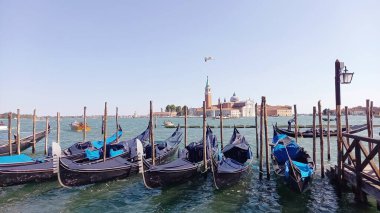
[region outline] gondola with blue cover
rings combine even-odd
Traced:
[[[82,142],[78,142],[72,145],[68,148],[63,151],[63,154],[67,156],[82,155],[86,149],[90,148],[97,149],[101,149],[103,146],[103,141],[101,140],[97,141],[92,141]],[[115,142],[117,138],[121,138],[123,134],[123,131],[120,125],[118,127],[118,131],[116,132],[111,136],[106,139],[106,143],[109,144],[111,144]]]
[[[307,190],[313,177],[315,165],[311,158],[307,152],[295,142],[295,140],[284,134],[279,134],[274,128],[274,134],[272,144],[272,162],[275,173],[280,176],[284,178],[285,182],[289,184],[292,188],[300,192]]]
[[[144,137],[150,134],[148,129],[138,137],[126,141],[122,141],[117,144],[113,144],[107,145],[106,161],[101,158],[103,149],[95,150],[87,150],[86,153],[87,158],[78,160],[77,159],[73,160],[68,158],[59,158],[59,173],[58,177],[61,185],[66,186],[76,186],[89,184],[98,182],[102,182],[110,180],[126,178],[132,174],[137,174],[141,165],[141,157],[139,153],[142,155],[145,150],[150,150],[149,146]],[[156,161],[163,161],[174,154],[177,150],[178,146],[182,139],[182,130],[178,126],[174,133],[167,139],[161,142],[156,142]],[[142,149],[140,152],[140,144]]]
[[[192,178],[205,172],[204,169],[204,162],[203,155],[204,151],[203,146],[203,139],[198,142],[193,142],[186,146],[183,150],[179,151],[177,159],[171,162],[165,164],[157,165],[152,165],[150,161],[143,157],[143,178],[145,186],[149,188],[165,187],[185,182]],[[217,150],[217,141],[215,136],[209,126],[206,131],[207,155],[207,164],[211,166],[211,154]],[[213,149],[214,151],[209,150]]]
[[[215,187],[218,188],[230,186],[237,183],[242,177],[244,175],[248,172],[253,159],[251,149],[249,144],[246,140],[244,136],[240,134],[236,127],[235,127],[231,138],[229,142],[223,149],[220,154],[213,156],[217,156],[213,160],[213,174]]]
[[[41,182],[50,180],[55,179],[57,175],[53,171],[53,154],[50,150],[48,156],[37,158],[33,158],[25,154],[16,155],[8,156],[0,156],[0,186],[4,186],[17,185],[26,183],[31,182]],[[69,156],[62,153],[64,158],[79,160],[86,157],[85,150],[80,153],[78,148],[75,153],[71,155],[68,151]],[[116,132],[115,134],[105,140],[112,143],[116,140]],[[103,141],[89,141],[88,144],[94,144],[103,143]],[[142,134],[136,137],[143,139],[145,135],[145,131]],[[118,134],[119,136],[122,134],[120,126]]]

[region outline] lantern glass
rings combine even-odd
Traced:
[[[350,84],[352,80],[353,76],[354,73],[345,72],[341,73],[340,78],[341,85],[342,84]]]

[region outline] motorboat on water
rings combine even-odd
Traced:
[[[85,130],[86,131],[90,131],[91,129],[91,128],[87,123],[85,124],[82,122],[75,121],[71,123],[70,126],[72,131],[81,131]]]

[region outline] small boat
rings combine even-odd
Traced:
[[[106,149],[107,151],[106,155],[107,157],[105,161],[101,158],[103,150],[86,150],[86,158],[78,160],[79,159],[61,158],[59,160],[58,176],[60,184],[64,186],[76,186],[89,184],[98,182],[102,182],[110,180],[126,178],[132,174],[138,173],[141,163],[140,153],[144,151],[147,158],[151,158],[150,145],[146,144],[136,138],[129,140],[120,142],[116,144],[109,144]],[[166,140],[161,142],[157,142],[156,149],[156,161],[160,162],[164,161],[176,152],[182,139],[182,131],[179,126],[174,133]]]
[[[25,154],[16,155],[8,156],[0,156],[0,186],[4,186],[17,185],[26,183],[31,182],[41,182],[50,180],[54,179],[58,176],[54,171],[53,165],[54,163],[54,156],[62,156],[69,159],[78,161],[82,160],[86,157],[84,149],[75,149],[75,151],[72,155],[67,149],[66,151],[61,153],[61,149],[59,147],[59,154],[57,154],[57,144],[53,142],[52,150],[47,156],[39,158],[33,158]],[[116,140],[116,132],[114,135],[106,139],[107,142],[112,142]],[[93,141],[91,142],[85,142],[92,144],[103,144],[103,141]],[[122,134],[122,130],[119,126],[119,136],[123,135]],[[76,147],[75,145],[70,148]]]
[[[173,123],[170,121],[164,121],[164,127],[169,128],[174,128],[175,127],[174,123]]]
[[[6,124],[5,125],[3,121],[0,121],[0,131],[3,131],[8,130],[8,126]]]
[[[222,116],[222,119],[230,119],[230,117],[228,116]],[[219,114],[218,116],[215,116],[214,119],[220,119],[220,118]]]
[[[330,121],[328,120],[332,121],[336,121],[336,118],[329,118],[331,119],[326,118],[322,118],[323,121]]]
[[[315,165],[310,157],[305,150],[296,143],[295,140],[284,134],[280,134],[274,130],[274,135],[273,140],[271,145],[272,147],[272,162],[275,173],[281,177],[283,177],[286,183],[290,185],[291,188],[300,192],[307,190],[313,177]]]
[[[234,131],[228,145],[225,146],[220,154],[213,158],[213,170],[214,184],[217,189],[223,187],[230,186],[238,182],[245,173],[246,175],[248,171],[253,160],[252,153],[249,143],[246,141],[245,137],[240,134],[236,127],[234,127]]]
[[[349,135],[350,134],[352,134],[360,132],[366,129],[367,129],[367,125],[365,124],[361,125],[354,125],[350,127]],[[281,129],[277,127],[277,123],[274,127],[274,130],[280,134],[284,134],[291,137],[295,137],[295,132],[287,129]],[[303,132],[298,132],[298,137],[308,138],[312,138],[313,136],[313,129],[310,129]],[[337,131],[335,130],[330,130],[330,136],[337,136]],[[320,137],[321,133],[320,135],[319,129],[316,129],[316,137]],[[325,130],[323,130],[323,137],[327,137],[327,131]],[[346,130],[346,128],[342,128],[342,131],[345,132]]]
[[[71,123],[70,126],[72,131],[81,131],[85,130],[86,132],[91,130],[91,128],[87,123],[85,124],[82,122],[75,121]]]
[[[24,138],[20,138],[20,151],[22,151],[32,146],[33,144],[33,135],[31,135]],[[5,144],[0,146],[0,156],[9,155],[9,148],[10,148],[9,144]],[[44,138],[46,134],[46,130],[45,130],[35,134],[35,137],[36,143],[43,139]],[[15,139],[12,144],[12,153],[15,154],[17,153],[17,143],[16,136],[14,136]],[[49,125],[48,131],[50,132],[50,127]]]
[[[204,169],[204,162],[203,155],[204,151],[203,146],[203,139],[198,142],[193,142],[188,145],[183,150],[179,151],[179,157],[175,160],[171,162],[164,164],[156,165],[152,165],[150,161],[143,157],[143,178],[145,186],[148,188],[166,187],[172,185],[174,185],[185,182],[192,178],[205,172]],[[213,153],[217,150],[217,142],[216,138],[211,129],[208,126],[206,133],[206,141],[208,148],[212,147],[215,151]],[[211,166],[211,152],[207,150],[207,164]]]

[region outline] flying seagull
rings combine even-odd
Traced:
[[[205,62],[209,61],[210,60],[214,60],[214,58],[213,58],[209,56],[210,57],[206,57],[204,58]]]

